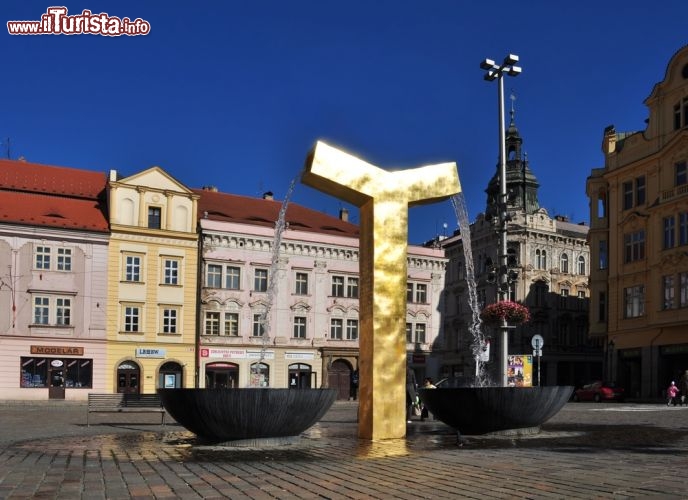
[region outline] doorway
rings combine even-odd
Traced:
[[[206,365],[206,372],[205,376],[206,388],[234,388],[238,387],[239,371],[238,365],[233,363],[210,363]]]
[[[348,400],[350,396],[350,389],[352,369],[348,362],[338,359],[332,363],[328,371],[328,387],[337,391],[337,400]]]
[[[117,369],[117,393],[124,393],[135,394],[140,392],[140,368],[138,364],[132,361],[125,361],[120,364]]]

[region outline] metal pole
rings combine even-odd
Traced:
[[[499,222],[500,220],[499,237],[500,235],[499,257],[499,289],[498,291],[499,301],[503,301],[508,299],[507,253],[506,188],[505,134],[504,119],[503,78],[503,74],[500,70],[498,77],[499,121],[500,168]],[[505,319],[500,326],[501,336],[501,371],[502,387],[508,386],[507,366],[508,358],[508,326]]]

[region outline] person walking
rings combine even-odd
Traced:
[[[681,405],[688,404],[688,370],[686,370],[680,379],[679,384],[679,388],[681,392],[681,398],[680,396]]]
[[[676,396],[678,395],[679,391],[678,387],[676,386],[675,381],[672,381],[670,385],[667,389],[667,396],[668,400],[667,402],[667,406],[671,406],[672,404],[676,407]]]
[[[411,368],[407,366],[406,381],[406,409],[407,423],[411,423],[411,416],[413,413],[414,406],[417,400],[417,395],[416,390],[417,384],[414,371]]]
[[[433,383],[432,378],[428,377],[427,376],[424,380],[424,384],[423,384],[422,388],[427,389],[435,389],[436,387]],[[420,420],[423,421],[427,418],[429,418],[429,411],[427,407],[426,407],[424,403],[422,406]]]

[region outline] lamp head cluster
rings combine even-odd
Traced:
[[[511,76],[518,76],[522,71],[521,67],[515,65],[519,62],[519,56],[514,54],[509,54],[504,59],[501,65],[497,65],[493,59],[484,59],[480,65],[481,69],[486,70],[486,73],[483,78],[488,81],[492,81],[500,77],[505,73]]]

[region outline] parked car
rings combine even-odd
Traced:
[[[593,401],[597,402],[606,401],[622,401],[624,396],[624,389],[613,383],[598,381],[585,385],[575,390],[573,396],[573,401]]]

